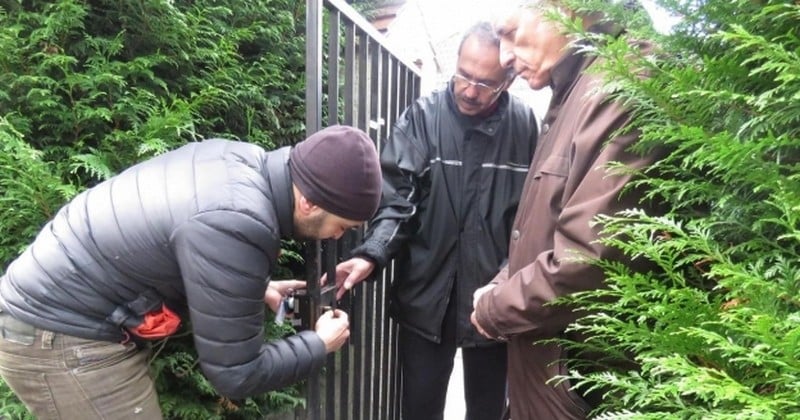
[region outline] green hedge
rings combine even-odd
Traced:
[[[41,226],[72,196],[133,164],[187,142],[212,137],[241,139],[272,148],[293,143],[304,137],[304,33],[305,2],[289,0],[242,1],[238,0],[158,1],[0,0],[0,193],[0,261],[4,269],[32,239]],[[152,362],[165,416],[174,419],[250,419],[302,403],[297,387],[242,401],[230,401],[218,396],[198,371],[190,337],[187,333],[155,345],[161,355]],[[0,382],[0,417],[14,419],[30,417],[4,384]],[[270,326],[267,333],[272,338],[288,332]]]
[[[604,390],[606,398],[596,418],[665,419],[800,419],[800,92],[800,5],[793,1],[708,0],[704,1],[658,1],[683,19],[664,37],[642,28],[629,36],[655,39],[659,55],[638,61],[632,69],[622,58],[633,54],[625,42],[614,42],[597,52],[608,59],[609,89],[635,112],[635,127],[642,131],[641,149],[660,148],[670,151],[669,156],[643,175],[637,186],[650,190],[649,198],[665,205],[666,214],[646,214],[637,209],[596,219],[606,233],[604,241],[625,251],[630,256],[652,262],[653,271],[636,274],[623,265],[598,260],[607,273],[609,289],[570,298],[592,313],[572,328],[594,337],[585,345],[574,345],[575,349],[606,352],[611,359],[628,358],[642,369],[629,372],[604,365],[594,366],[595,374],[580,373],[579,366],[568,377],[585,387]],[[651,78],[638,78],[645,71]]]

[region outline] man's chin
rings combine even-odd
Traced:
[[[530,89],[538,91],[544,87],[542,84],[535,80],[528,80],[527,83]]]
[[[539,77],[535,74],[526,78],[527,83],[530,88],[534,90],[540,90],[546,87],[549,87],[549,77]]]

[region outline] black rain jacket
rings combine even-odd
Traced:
[[[404,112],[395,124],[380,153],[384,180],[381,204],[370,224],[363,244],[353,250],[353,255],[368,257],[384,268],[393,257],[395,261],[390,301],[391,315],[402,325],[436,343],[441,342],[443,318],[452,295],[457,299],[457,345],[466,347],[491,343],[478,333],[470,323],[473,292],[490,281],[500,269],[507,255],[510,233],[521,191],[536,146],[537,126],[532,110],[516,98],[503,91],[496,111],[487,118],[467,117],[458,112],[450,84],[444,89],[419,99]]]

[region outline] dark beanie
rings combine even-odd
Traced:
[[[289,165],[292,180],[302,194],[309,200],[323,209],[342,218],[357,221],[365,221],[370,219],[376,211],[380,202],[382,183],[379,159],[374,145],[366,133],[356,128],[346,126],[336,125],[322,129],[296,145],[291,151]]]

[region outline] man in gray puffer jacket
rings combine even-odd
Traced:
[[[0,280],[0,375],[37,418],[158,419],[162,417],[152,379],[148,376],[148,350],[142,339],[168,336],[178,328],[178,314],[188,315],[200,364],[205,375],[220,393],[236,399],[280,388],[308,377],[323,365],[326,354],[338,350],[350,335],[347,314],[338,310],[322,315],[313,330],[270,342],[264,341],[263,326],[270,272],[276,265],[281,238],[314,239],[338,238],[349,228],[357,227],[374,214],[380,200],[381,178],[377,152],[365,132],[349,127],[333,125],[294,146],[268,152],[252,144],[216,139],[190,144],[136,165],[72,199],[41,231],[31,246],[12,264]]]

